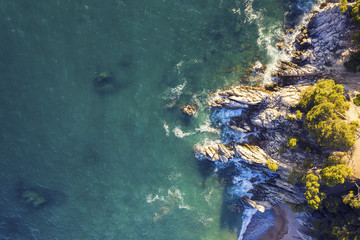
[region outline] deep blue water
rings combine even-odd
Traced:
[[[253,84],[246,77],[246,71],[256,60],[268,65],[277,53],[275,45],[285,29],[296,22],[311,5],[311,1],[269,0],[155,0],[151,1],[133,0],[82,0],[76,1],[64,0],[10,1],[0,0],[0,91],[0,140],[0,239],[63,239],[68,240],[83,239],[220,240],[237,239],[242,223],[242,214],[232,212],[231,201],[241,196],[244,191],[229,186],[214,173],[215,166],[198,161],[193,154],[194,144],[219,138],[219,131],[211,125],[206,100],[210,92],[236,84]],[[104,71],[113,78],[115,83],[114,92],[98,93],[93,80]],[[186,119],[178,108],[187,103],[200,105],[198,116]],[[47,201],[37,208],[26,201],[33,193]]]

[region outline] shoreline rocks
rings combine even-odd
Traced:
[[[280,61],[278,68],[272,75],[278,83],[263,87],[236,86],[230,89],[216,92],[210,99],[210,106],[214,109],[225,109],[229,111],[243,110],[242,115],[233,118],[223,126],[233,131],[232,135],[245,133],[252,138],[252,143],[232,141],[228,143],[200,147],[195,150],[197,158],[212,161],[219,161],[225,163],[235,158],[242,159],[249,168],[262,171],[271,176],[269,180],[253,183],[251,202],[254,207],[258,204],[267,208],[282,202],[287,202],[299,204],[305,202],[304,191],[300,187],[291,185],[287,179],[291,168],[303,163],[307,159],[318,159],[317,155],[306,151],[304,146],[293,149],[287,148],[286,143],[289,138],[298,136],[300,143],[307,143],[312,146],[319,147],[305,128],[301,120],[294,119],[294,112],[302,91],[314,83],[314,81],[332,73],[329,66],[336,63],[336,57],[341,55],[346,49],[349,43],[337,41],[349,33],[349,21],[344,14],[340,12],[338,4],[328,3],[319,11],[313,12],[308,24],[302,28],[292,44],[294,44],[291,61]],[[268,161],[276,163],[279,167],[275,175],[267,166]],[[282,44],[278,44],[279,48],[292,49]]]

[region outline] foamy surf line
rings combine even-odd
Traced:
[[[250,224],[252,218],[256,212],[257,210],[251,208],[247,208],[244,212],[243,221],[241,228],[241,231],[239,235],[238,240],[242,240],[245,233],[249,224]]]
[[[306,12],[297,25],[293,34],[288,34],[282,33],[282,29],[280,25],[276,24],[270,27],[263,26],[263,13],[260,11],[255,11],[252,6],[254,0],[246,0],[245,3],[245,10],[246,22],[255,23],[257,27],[259,36],[257,40],[257,44],[261,47],[265,48],[268,56],[271,58],[271,62],[266,65],[266,69],[262,76],[262,84],[268,84],[274,81],[273,80],[272,73],[278,68],[278,64],[280,60],[287,61],[291,61],[291,53],[294,49],[294,45],[292,44],[295,40],[295,38],[300,32],[302,25],[308,22],[311,16],[311,12],[318,9],[320,1],[319,0],[315,0],[313,6]],[[276,46],[274,40],[276,39],[283,39],[284,44],[288,48],[280,51]],[[304,1],[299,0],[296,5],[299,9],[303,10],[307,9],[307,5],[310,5],[309,1]]]

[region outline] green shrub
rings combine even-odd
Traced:
[[[345,164],[345,160],[344,162],[343,157],[347,155],[347,153],[345,152],[334,152],[331,156],[330,155],[323,166],[323,168],[329,167],[331,166],[335,166],[341,164]]]
[[[343,184],[344,183],[346,178],[348,178],[353,174],[353,170],[348,166],[344,164],[338,164],[340,165],[331,166],[324,168],[321,172],[321,180],[327,185],[331,187],[333,187],[339,183]]]
[[[343,114],[345,113],[349,106],[344,95],[343,96],[344,90],[343,86],[339,84],[335,84],[334,80],[330,79],[328,80],[320,79],[316,85],[308,88],[303,92],[299,105],[306,111],[304,112],[308,112],[315,106],[325,102],[329,102],[334,104],[334,109]]]
[[[286,116],[286,118],[285,119],[291,122],[295,120],[294,117],[290,116]]]
[[[346,0],[340,0],[340,4],[339,2],[340,7],[340,11],[343,13],[347,10],[348,6],[348,1]]]
[[[305,152],[310,153],[311,151],[312,150],[308,147],[306,147],[305,150]]]
[[[303,162],[303,166],[305,169],[309,169],[314,166],[313,165],[313,164],[311,160],[307,159]]]
[[[298,139],[296,138],[289,138],[287,144],[287,145],[290,149],[294,149],[296,147]]]
[[[267,162],[268,168],[272,171],[276,172],[278,170],[278,166],[275,162],[271,161],[268,160]]]
[[[355,98],[353,100],[354,104],[358,106],[360,106],[360,94],[357,94]]]
[[[360,46],[360,33],[355,33],[353,36],[353,40],[356,45]]]
[[[345,204],[349,204],[352,208],[360,208],[360,198],[359,194],[355,195],[353,191],[350,191],[348,195],[343,196],[343,201]]]
[[[344,63],[344,67],[349,71],[354,72],[360,71],[360,51],[356,52],[352,53],[351,52],[349,61],[348,61]]]
[[[296,118],[298,119],[302,119],[303,115],[303,113],[299,110],[297,110],[296,113]]]

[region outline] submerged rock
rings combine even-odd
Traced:
[[[119,85],[116,80],[112,73],[105,72],[101,72],[94,80],[94,85],[95,91],[101,94],[105,94],[115,92],[118,90],[119,90]]]
[[[30,189],[24,191],[21,196],[25,201],[25,202],[33,207],[39,207],[42,205],[46,204],[48,200],[42,192],[36,190],[32,190]]]
[[[40,209],[46,206],[61,204],[65,201],[66,197],[64,193],[59,191],[41,187],[39,186],[27,186],[27,184],[23,183],[18,183],[18,185],[16,189],[18,197],[20,203],[30,208],[36,209]]]

